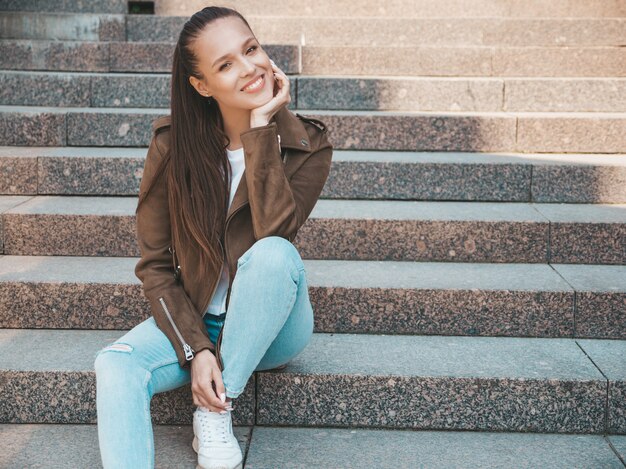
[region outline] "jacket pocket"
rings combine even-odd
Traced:
[[[185,342],[171,315],[163,297],[159,297],[159,301],[168,319],[174,330],[182,345],[185,355],[185,357],[188,361],[194,358],[194,352],[190,345]]]

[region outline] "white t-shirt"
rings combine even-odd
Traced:
[[[218,316],[222,314],[226,311],[226,297],[228,288],[229,274],[228,264],[224,262],[219,282],[217,287],[206,312]],[[238,185],[245,167],[244,152],[243,147],[236,150],[226,149],[229,161],[232,171],[232,178],[229,202],[229,209],[231,205]]]

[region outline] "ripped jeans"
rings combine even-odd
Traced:
[[[221,354],[224,366],[222,377],[227,397],[235,398],[240,395],[253,372],[275,368],[290,361],[306,347],[313,332],[313,310],[309,299],[305,268],[299,253],[293,244],[283,237],[272,236],[259,239],[238,259],[237,270],[233,281],[227,312],[221,316],[205,314],[204,319],[211,342],[216,343],[220,328],[224,327],[221,348]],[[105,469],[142,468],[155,468],[154,438],[150,410],[151,399],[154,394],[178,388],[191,382],[191,371],[180,366],[172,344],[150,316],[114,342],[99,350],[95,356],[97,421],[98,437],[102,462]]]

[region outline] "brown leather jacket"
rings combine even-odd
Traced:
[[[328,142],[326,125],[320,120],[305,117],[282,107],[265,126],[254,127],[243,132],[240,137],[244,148],[245,168],[227,215],[222,249],[230,271],[227,304],[239,257],[257,240],[269,236],[280,236],[292,241],[316,204],[330,171],[333,146]],[[203,317],[219,281],[222,265],[215,265],[206,271],[200,271],[199,254],[193,245],[172,246],[170,215],[168,205],[165,172],[161,172],[157,183],[136,210],[136,233],[141,256],[135,267],[135,274],[141,281],[156,323],[172,343],[181,367],[189,366],[196,352],[208,348],[213,352],[222,370],[224,366],[220,355],[221,331],[215,346],[210,340]],[[146,158],[139,191],[141,197],[155,173],[159,159],[168,151],[170,139],[170,115],[157,118],[152,125],[153,134]]]

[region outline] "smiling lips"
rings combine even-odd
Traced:
[[[264,75],[266,74],[262,74],[252,82],[248,84],[243,88],[242,87],[242,91],[247,92],[254,92],[260,89],[264,83],[265,80]]]

